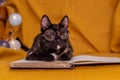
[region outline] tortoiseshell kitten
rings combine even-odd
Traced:
[[[49,19],[46,15],[44,15],[41,20],[41,33],[38,35],[36,37],[33,44],[31,49],[28,52],[26,58],[28,60],[34,60],[47,61],[62,60],[62,61],[66,60],[70,60],[72,57],[73,50],[71,45],[69,41],[69,37],[68,24],[69,21],[68,16],[64,16],[62,20],[59,24],[52,24]]]

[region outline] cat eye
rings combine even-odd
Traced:
[[[55,32],[52,30],[47,30],[46,29],[45,34],[50,35],[48,34],[53,34]]]
[[[69,37],[69,32],[68,31],[62,32],[55,32],[52,30],[46,30],[44,34],[43,35],[45,39],[49,41],[53,41],[55,38],[56,33],[57,33],[57,37],[58,36],[62,39],[68,39]]]
[[[62,33],[58,33],[59,37],[62,39],[68,39],[69,35],[68,37],[68,32],[64,32]]]
[[[44,38],[49,41],[51,41],[55,39],[55,35],[53,30],[46,30],[44,34]]]

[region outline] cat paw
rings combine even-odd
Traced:
[[[64,61],[70,60],[72,58],[68,56],[69,55],[64,54],[60,56],[59,59],[59,60]]]
[[[31,55],[27,55],[25,59],[28,60],[37,60],[37,56],[36,56],[32,54]]]
[[[42,59],[42,61],[54,61],[55,60],[54,56],[50,55],[46,55],[48,56],[44,56]],[[40,60],[41,60],[41,59],[40,58]]]

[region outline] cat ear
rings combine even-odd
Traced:
[[[60,23],[62,27],[67,28],[68,28],[69,19],[67,15],[65,15]]]
[[[44,30],[50,26],[51,24],[51,23],[47,15],[43,15],[42,19],[41,20],[41,24],[43,30],[44,28]]]

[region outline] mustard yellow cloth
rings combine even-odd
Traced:
[[[70,34],[70,40],[73,46],[74,50],[74,55],[88,54],[88,55],[109,56],[115,56],[120,57],[120,1],[118,0],[48,0],[8,0],[7,4],[4,5],[7,9],[9,15],[12,13],[17,12],[21,14],[23,19],[23,21],[21,25],[17,27],[14,27],[15,32],[15,36],[13,37],[19,37],[25,45],[26,44],[30,48],[32,44],[35,36],[39,33],[40,33],[40,22],[41,16],[45,14],[49,16],[49,17],[53,23],[57,23],[61,20],[64,15],[68,15],[70,20],[69,26]],[[33,80],[33,79],[40,80],[71,80],[75,79],[76,80],[107,80],[120,79],[119,75],[120,73],[120,65],[112,65],[92,66],[79,66],[72,70],[52,69],[53,70],[47,69],[33,69],[11,70],[9,67],[10,62],[23,58],[27,55],[25,52],[21,50],[17,51],[10,49],[2,48],[1,46],[0,51],[0,79],[3,80]],[[5,31],[3,37],[6,38],[8,37],[9,27],[10,26],[8,21],[7,19],[6,25],[4,29]]]

